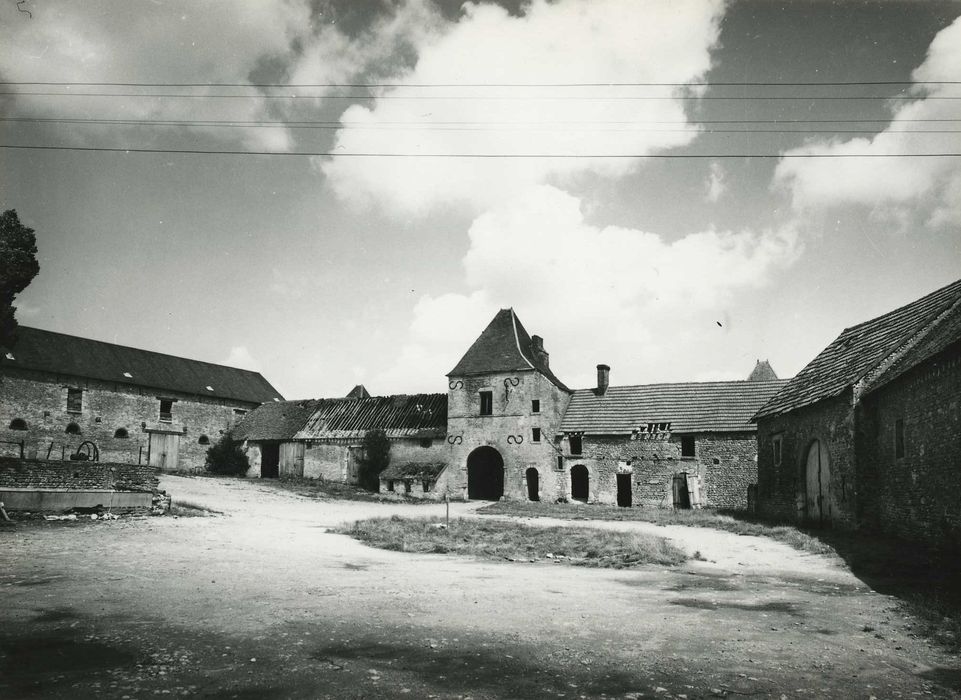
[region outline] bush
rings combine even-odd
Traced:
[[[363,442],[363,457],[359,466],[359,481],[361,486],[366,489],[375,492],[379,490],[379,476],[388,467],[390,460],[390,443],[383,429],[366,431]]]
[[[241,449],[240,444],[232,439],[229,433],[225,433],[218,442],[208,448],[205,467],[207,471],[220,475],[243,476],[250,467],[249,461],[245,452]]]

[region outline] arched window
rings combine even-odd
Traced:
[[[66,434],[80,435],[81,431],[80,427],[76,422],[71,422],[66,426],[65,431]]]
[[[210,441],[207,435],[203,434],[199,436],[198,440],[198,444],[205,445],[209,445]]]
[[[25,420],[21,418],[14,418],[9,425],[9,429],[11,430],[26,431],[28,428],[27,424]]]
[[[128,430],[122,427],[115,430],[114,438],[118,438],[122,439],[129,438]]]

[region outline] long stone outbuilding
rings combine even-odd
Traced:
[[[598,365],[598,383],[594,388],[572,391],[552,371],[542,338],[528,333],[512,309],[501,309],[447,376],[447,393],[374,397],[358,386],[344,399],[321,399],[268,404],[252,412],[234,432],[246,444],[254,476],[300,476],[356,483],[367,431],[383,429],[391,443],[391,464],[381,476],[381,491],[428,498],[501,499],[592,502],[624,505],[747,508],[749,487],[756,482],[756,441],[751,416],[784,385],[766,362],[759,362],[747,381],[622,386],[609,386],[609,366]]]

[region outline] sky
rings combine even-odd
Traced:
[[[16,301],[20,324],[257,370],[288,399],[342,396],[360,382],[374,395],[446,391],[446,375],[500,308],[513,307],[529,332],[543,336],[554,373],[575,389],[593,386],[596,363],[611,365],[611,384],[745,379],[758,359],[767,359],[782,378],[794,375],[841,331],[961,278],[961,157],[961,133],[961,2],[847,2],[563,0],[500,3],[403,0],[143,0],[4,0],[0,16],[0,144],[44,149],[0,148],[0,204],[36,230],[41,272]]]

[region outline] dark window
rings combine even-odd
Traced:
[[[114,438],[124,439],[129,437],[128,431],[123,427],[116,429],[114,434]]]
[[[904,424],[903,419],[897,419],[895,423],[895,448],[896,458],[903,458],[905,454]]]
[[[537,398],[531,401],[531,409],[532,413],[536,414],[540,413],[540,402]]]
[[[582,437],[578,435],[570,435],[569,437],[570,453],[573,455],[582,455]]]
[[[537,443],[541,441],[541,429],[535,426],[532,430],[532,442]]]
[[[24,419],[20,418],[16,418],[11,421],[9,425],[9,429],[12,430],[24,431],[28,429],[27,423]]]
[[[432,441],[430,438],[420,439],[420,446],[423,448],[430,448],[432,445]]]
[[[160,399],[159,420],[162,422],[172,422],[172,409],[173,401],[170,399]]]
[[[65,429],[65,433],[70,434],[77,435],[81,435],[81,430],[78,424],[74,422],[72,422],[67,425]]]
[[[563,456],[558,456],[557,459],[557,469],[559,470],[563,470],[564,468]]]
[[[422,482],[423,493],[424,491],[425,493],[429,492],[431,488],[431,484],[430,480],[426,479],[425,478]]]
[[[237,425],[243,420],[247,413],[247,410],[241,409],[233,409],[234,419],[234,424]]]
[[[82,389],[76,388],[67,388],[67,404],[66,409],[68,413],[82,413],[82,396],[83,392]]]
[[[198,444],[205,445],[209,445],[210,441],[208,436],[204,434],[203,434],[199,436],[198,440]]]
[[[394,485],[394,481],[392,480],[388,480],[387,483],[387,490],[391,492],[395,491]]]
[[[492,401],[492,391],[479,391],[480,401],[480,415],[492,415],[493,410]]]
[[[411,490],[411,481],[409,480],[404,480],[404,490],[405,494],[409,494]]]
[[[690,435],[685,435],[681,437],[681,454],[682,458],[692,458],[696,456],[696,445],[694,436]]]
[[[775,436],[772,440],[773,462],[775,466],[780,466],[782,459],[782,438],[779,436]]]

